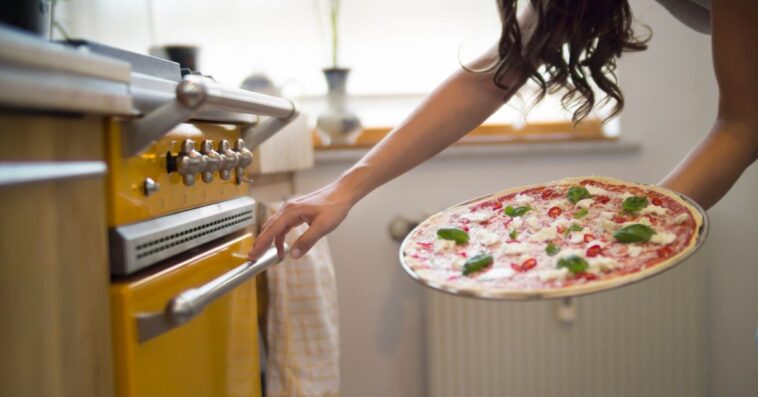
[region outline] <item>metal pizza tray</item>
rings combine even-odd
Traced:
[[[567,298],[606,291],[633,284],[660,274],[679,265],[700,249],[706,240],[710,229],[710,223],[706,212],[700,205],[690,198],[680,193],[668,191],[680,197],[698,211],[702,217],[702,224],[699,229],[696,244],[676,260],[664,266],[656,266],[631,274],[627,277],[621,276],[610,279],[619,281],[615,283],[604,283],[601,287],[593,286],[594,283],[583,284],[580,289],[575,286],[564,288],[558,288],[535,290],[526,290],[520,291],[499,289],[495,290],[478,290],[460,289],[423,279],[407,265],[403,255],[404,249],[414,231],[423,225],[426,220],[417,225],[406,237],[401,244],[399,252],[399,258],[401,266],[410,277],[425,286],[435,290],[458,296],[488,300],[517,301],[528,301]],[[494,196],[489,194],[454,205],[440,212],[466,205]],[[657,189],[664,189],[656,185]]]

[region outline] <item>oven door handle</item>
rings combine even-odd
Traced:
[[[181,123],[187,122],[200,112],[207,111],[219,111],[271,117],[271,121],[254,125],[245,132],[247,139],[255,140],[255,145],[248,145],[248,149],[252,150],[296,118],[299,113],[296,103],[287,99],[236,88],[224,87],[203,76],[189,75],[176,85],[174,99],[165,103],[156,109],[139,118],[123,122],[122,149],[124,156],[129,157],[136,155],[148,148],[152,142],[159,138]]]
[[[268,268],[280,262],[276,248],[271,248],[260,258],[255,262],[247,262],[214,279],[199,287],[185,290],[169,301],[163,312],[143,313],[137,313],[136,318],[140,344],[148,341],[188,322],[202,312],[206,306]],[[285,256],[290,248],[285,244]]]

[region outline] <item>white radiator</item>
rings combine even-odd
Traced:
[[[478,397],[495,396],[534,397],[548,396],[581,397],[701,397],[705,395],[705,286],[704,269],[696,257],[667,273],[629,287],[576,299],[577,317],[573,323],[562,323],[557,316],[558,301],[536,302],[495,302],[456,297],[430,290],[426,295],[427,313],[427,389],[430,396]]]

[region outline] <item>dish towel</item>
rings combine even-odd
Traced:
[[[323,238],[299,259],[288,258],[267,270],[267,283],[266,348],[267,352],[265,386],[267,397],[327,397],[338,396],[340,383],[338,358],[339,352],[338,316],[336,282],[327,240]],[[307,229],[307,225],[303,225],[289,232],[287,242],[291,245]],[[270,211],[277,209],[278,205],[269,207]]]

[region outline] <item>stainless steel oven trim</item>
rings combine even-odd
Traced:
[[[117,275],[130,274],[170,257],[213,240],[256,224],[255,201],[247,196],[235,199],[198,208],[134,224],[117,227],[111,230],[110,237],[111,273]]]
[[[247,262],[212,280],[201,286],[183,291],[168,302],[163,312],[139,313],[134,317],[137,323],[139,342],[144,343],[188,322],[202,312],[206,306],[243,283],[270,267],[280,262],[276,248],[270,248],[264,255],[255,262]],[[289,246],[285,244],[285,257],[289,251]]]

